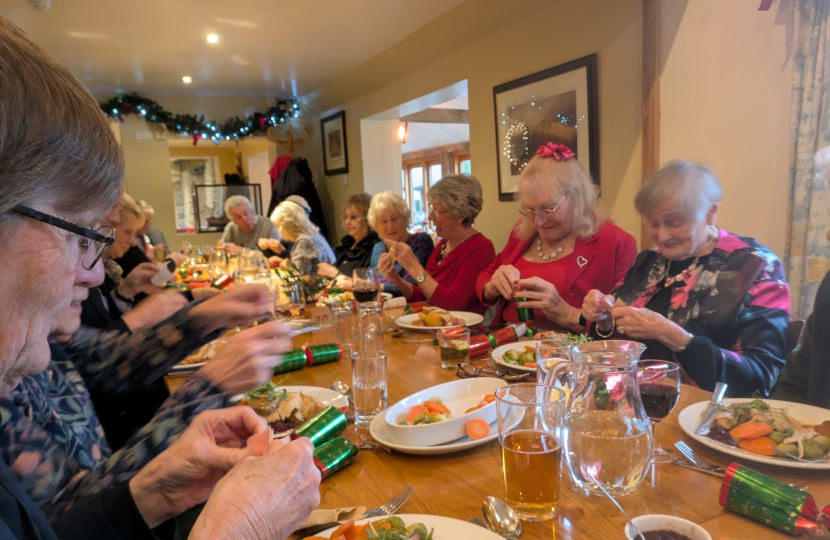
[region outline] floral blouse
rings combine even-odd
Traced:
[[[194,375],[166,400],[151,422],[136,432],[121,450],[112,454],[90,398],[89,388],[97,387],[115,396],[167,374],[171,366],[217,335],[204,336],[188,317],[189,306],[156,326],[133,334],[106,332],[84,327],[65,345],[51,344],[53,358],[45,372],[24,378],[9,398],[0,399],[0,450],[19,484],[52,520],[82,496],[99,493],[119,482],[125,481],[171,444],[201,411],[230,406],[229,396],[204,378]]]
[[[667,318],[690,332],[694,337],[685,350],[673,355],[692,382],[707,390],[713,390],[717,382],[728,383],[727,396],[748,397],[756,393],[766,398],[775,386],[787,355],[786,332],[789,320],[790,304],[789,291],[780,260],[755,240],[720,230],[718,241],[711,255],[694,270],[686,274],[682,285],[673,287]],[[656,249],[641,252],[634,265],[612,294],[630,306],[644,308],[661,289],[668,274],[667,261]],[[627,339],[624,335],[616,334],[616,339]]]
[[[434,249],[434,244],[432,238],[426,232],[420,232],[409,235],[407,242],[420,264],[425,267]],[[374,245],[371,257],[370,266],[376,269],[378,268],[379,260],[383,254],[389,252],[385,242],[381,241]],[[401,291],[384,276],[380,276],[380,281],[384,291],[393,294],[393,296],[401,296]],[[416,284],[415,279],[401,266],[399,262],[395,262],[394,267],[395,272],[399,275],[406,281],[412,284]]]

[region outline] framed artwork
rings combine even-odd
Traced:
[[[348,162],[347,145],[345,125],[345,111],[341,111],[328,117],[321,119],[321,130],[323,142],[324,168],[326,175],[344,174],[348,172]]]
[[[494,99],[497,141],[499,201],[516,200],[518,180],[522,170],[535,155],[537,148],[549,142],[566,145],[576,154],[576,158],[589,171],[595,183],[599,186],[599,167],[597,81],[597,55],[594,54],[494,87]]]

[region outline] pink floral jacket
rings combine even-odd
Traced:
[[[721,230],[713,254],[688,275],[682,286],[674,287],[667,317],[695,336],[685,351],[674,356],[692,380],[703,389],[712,390],[717,382],[725,382],[729,385],[727,396],[748,397],[755,393],[765,397],[773,390],[786,360],[787,349],[786,336],[790,310],[789,290],[779,258],[755,240]],[[614,291],[615,295],[632,307],[644,307],[659,290],[667,275],[667,260],[655,249],[640,253],[634,265]]]

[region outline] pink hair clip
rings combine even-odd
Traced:
[[[576,156],[569,147],[563,144],[559,145],[549,142],[546,145],[540,146],[536,153],[538,155],[544,157],[552,157],[558,161],[566,160]]]

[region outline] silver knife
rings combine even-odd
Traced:
[[[720,382],[718,382],[713,393],[712,398],[707,407],[702,417],[701,422],[695,431],[696,435],[703,435],[707,432],[709,424],[713,418],[719,411],[719,404],[723,397],[727,389],[727,384]]]

